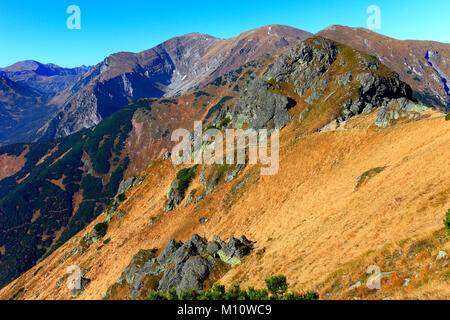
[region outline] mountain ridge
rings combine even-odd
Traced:
[[[450,76],[450,44],[441,42],[422,40],[400,40],[379,34],[373,31],[363,28],[352,28],[339,25],[333,25],[317,33],[317,35],[323,36],[350,46],[362,51],[376,56],[386,65],[400,74],[402,80],[410,84],[414,91],[417,98],[424,102],[432,105],[445,111],[450,108],[450,94],[445,89],[445,85]],[[429,52],[437,52],[433,57],[435,67],[441,72],[436,71],[427,57]]]
[[[226,39],[220,39],[198,33],[192,33],[182,36],[173,38],[153,48],[138,53],[124,52],[111,55],[98,64],[70,89],[65,91],[59,99],[64,100],[61,111],[38,132],[43,140],[61,137],[81,129],[95,125],[103,118],[113,113],[134,99],[149,97],[170,97],[177,96],[191,89],[204,85],[218,77],[264,54],[278,54],[290,45],[311,35],[310,33],[290,27],[273,25],[256,29],[242,34],[234,38]],[[282,39],[282,43],[276,44]]]
[[[315,37],[298,44],[280,57],[264,56],[220,77],[202,89],[175,98],[141,99],[122,109],[92,129],[86,129],[51,144],[31,144],[33,159],[28,165],[54,163],[42,173],[38,168],[27,177],[27,168],[0,182],[0,187],[8,190],[20,179],[19,188],[0,203],[0,217],[4,218],[9,209],[19,205],[24,211],[21,223],[31,229],[34,238],[24,236],[22,240],[11,228],[7,230],[9,244],[5,251],[9,262],[14,256],[14,250],[24,250],[25,240],[30,254],[40,247],[45,259],[40,265],[45,270],[35,279],[40,269],[29,271],[1,291],[4,298],[23,286],[25,298],[70,298],[70,293],[63,290],[64,271],[67,264],[78,264],[85,272],[83,276],[93,279],[79,298],[101,298],[108,287],[114,284],[137,248],[162,248],[168,237],[184,240],[203,230],[208,231],[208,239],[219,233],[227,233],[226,237],[245,233],[243,226],[251,233],[245,235],[267,246],[275,239],[275,247],[271,247],[270,255],[286,246],[277,240],[277,229],[282,221],[285,237],[296,238],[289,245],[289,252],[294,252],[294,244],[305,240],[305,234],[316,234],[330,217],[321,214],[328,210],[308,200],[317,198],[325,204],[328,187],[326,180],[339,170],[335,180],[346,184],[334,186],[333,199],[341,197],[345,213],[352,208],[352,199],[358,199],[360,205],[373,196],[363,191],[368,182],[348,196],[357,181],[357,176],[374,167],[387,166],[387,172],[400,178],[389,166],[401,166],[391,149],[398,144],[390,135],[399,132],[419,145],[426,144],[427,137],[414,140],[410,133],[421,126],[421,133],[431,124],[436,135],[446,131],[444,120],[442,116],[413,101],[411,88],[399,80],[399,76],[373,57],[328,39]],[[166,156],[162,161],[162,154],[174,144],[168,140],[172,129],[180,127],[191,128],[194,119],[223,130],[228,127],[281,128],[281,148],[288,152],[283,161],[292,171],[283,171],[273,177],[260,177],[256,166],[198,166],[195,178],[182,195],[176,187],[177,170]],[[39,229],[49,221],[54,221],[54,210],[46,194],[32,194],[41,185],[48,187],[52,197],[62,194],[70,206],[83,208],[68,228],[61,219],[56,226],[47,225],[46,230]],[[98,247],[86,238],[94,224],[107,222],[110,241]],[[429,161],[446,159],[445,134],[432,145],[434,156]],[[301,234],[295,231],[310,215],[319,221],[314,230],[303,229]],[[1,153],[18,156],[22,155],[26,145],[1,149]],[[361,141],[369,141],[374,146],[385,146],[380,156],[369,152]],[[310,281],[315,272],[307,272],[305,277],[297,278],[292,271],[286,270],[298,286],[300,281]],[[433,193],[444,187],[445,175],[434,175],[437,179]],[[412,157],[410,170],[418,159],[405,148],[401,153],[403,160]],[[222,278],[236,277],[236,270],[255,270],[245,264],[231,271]],[[269,255],[265,265],[255,264],[255,268],[276,270]],[[31,204],[45,203],[50,210],[44,211],[30,210]],[[289,262],[291,268],[300,268],[295,259],[313,259],[297,254]],[[118,257],[113,268],[102,269],[103,263],[111,263],[110,256]],[[378,203],[378,208],[385,208],[389,194]],[[121,196],[114,191],[123,176],[122,184]],[[36,281],[46,273],[46,287]],[[446,200],[445,193],[436,206],[441,209]],[[99,205],[86,211],[85,206],[94,201]],[[63,238],[57,239],[61,227],[66,228]],[[22,206],[21,197],[34,198]],[[362,162],[353,162],[348,150]],[[430,181],[425,181],[416,188],[426,188]],[[294,189],[299,198],[287,197]],[[140,176],[127,181],[132,172]],[[328,201],[333,212],[340,209]],[[352,232],[363,226],[359,220]],[[280,199],[287,204],[279,211]],[[318,257],[320,252],[311,252],[311,257]],[[248,206],[247,199],[259,205]],[[252,255],[249,259],[257,262],[258,256]],[[383,161],[383,155],[390,157],[390,162]],[[424,148],[412,148],[405,142],[412,149],[420,153]],[[77,234],[92,219],[90,226]],[[269,201],[260,201],[265,193]],[[324,169],[331,176],[321,176]],[[322,152],[314,152],[320,144]],[[334,255],[333,266],[339,263]],[[61,170],[69,164],[74,168]],[[258,222],[262,212],[265,220]],[[360,215],[354,209],[351,216]],[[282,190],[283,181],[289,186]],[[302,205],[309,209],[303,214]],[[407,207],[402,213],[411,213]],[[62,247],[52,246],[55,241]],[[78,172],[76,179],[71,172]],[[297,218],[299,225],[293,228]],[[285,213],[290,219],[283,220]],[[363,154],[371,156],[364,160]],[[264,232],[255,232],[260,227]],[[244,207],[248,214],[239,209]],[[30,263],[20,270],[29,268]],[[301,196],[305,192],[311,196]]]

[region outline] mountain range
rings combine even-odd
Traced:
[[[263,54],[278,55],[295,42],[311,37],[312,33],[285,26],[271,25],[246,32],[234,38],[226,39],[219,39],[209,35],[193,33],[171,39],[151,49],[139,53],[123,52],[111,55],[94,67],[62,68],[52,64],[44,65],[35,61],[24,61],[0,70],[0,74],[19,84],[39,92],[39,103],[16,96],[8,105],[9,110],[17,105],[34,107],[39,106],[35,119],[31,119],[34,125],[29,127],[30,118],[7,116],[3,119],[8,125],[1,128],[0,135],[0,145],[22,142],[49,141],[69,135],[85,128],[90,128],[132,101],[144,97],[175,97],[193,89],[201,87],[216,78]],[[449,109],[450,97],[447,82],[450,72],[448,63],[450,48],[449,44],[427,41],[402,41],[386,37],[366,29],[332,26],[319,32],[318,35],[324,36],[378,57],[381,61],[400,74],[402,80],[410,84],[419,100],[444,110]],[[30,129],[19,132],[24,125]]]
[[[0,152],[0,285],[6,286],[0,293],[1,298],[70,298],[70,293],[61,288],[67,266],[75,264],[83,267],[83,276],[90,284],[72,296],[84,298],[126,298],[145,297],[151,282],[134,282],[125,277],[127,263],[131,265],[137,248],[162,250],[169,238],[186,241],[194,233],[205,233],[210,240],[217,234],[228,238],[244,234],[258,244],[259,254],[254,253],[237,269],[227,268],[218,278],[228,280],[242,271],[242,281],[252,284],[262,276],[257,270],[276,270],[279,262],[298,287],[315,286],[326,294],[346,295],[327,282],[325,275],[342,266],[337,255],[330,256],[328,268],[321,267],[328,258],[295,246],[304,241],[317,250],[339,250],[339,242],[348,254],[343,262],[350,262],[365,252],[355,248],[357,241],[350,239],[350,232],[369,248],[384,237],[376,235],[372,241],[359,234],[359,230],[373,231],[354,218],[365,209],[364,220],[373,214],[386,228],[387,235],[399,241],[409,236],[424,235],[417,230],[435,231],[439,228],[414,217],[427,214],[434,223],[448,202],[448,174],[441,170],[443,162],[448,161],[448,123],[443,118],[448,102],[446,86],[450,45],[423,41],[399,41],[362,29],[333,26],[315,35],[285,26],[272,25],[246,32],[235,38],[225,39],[194,33],[172,39],[152,49],[139,53],[116,53],[91,68],[83,67],[70,71],[51,65],[23,63],[2,70],[0,100],[5,102],[5,123],[16,121],[10,130],[17,130],[32,117],[36,114],[35,124],[19,138],[25,143],[11,144],[6,136]],[[172,148],[171,133],[176,128],[192,128],[195,119],[220,130],[230,128],[281,129],[282,166],[280,174],[271,178],[258,175],[258,166],[205,165],[191,168],[174,167],[166,153]],[[429,177],[412,181],[408,193],[403,189],[399,172],[413,172],[425,153],[428,163]],[[93,246],[103,238],[92,231],[99,222],[109,225],[104,245]],[[157,269],[138,274],[147,280],[167,274],[162,263]],[[185,168],[195,176],[183,190],[179,188],[179,177]],[[178,274],[169,279],[160,277],[159,288],[164,289],[168,280],[181,287]],[[400,222],[411,223],[412,233],[405,226],[396,235],[394,226]],[[339,224],[339,229],[326,229],[321,239],[321,229],[330,222]],[[44,77],[58,77],[59,84],[52,87]],[[348,240],[341,240],[334,232],[345,231]],[[428,140],[420,133],[432,131],[434,139]],[[38,72],[42,78],[18,75]],[[284,262],[274,256],[276,252],[287,257]],[[304,259],[311,267],[297,265]],[[425,207],[426,199],[431,199],[432,207]],[[284,236],[277,234],[279,227],[286,231]],[[407,137],[410,144],[396,142]],[[382,183],[387,177],[396,183]],[[203,277],[194,284],[203,286]],[[330,247],[323,241],[332,238]],[[412,210],[408,203],[421,208]],[[372,210],[363,203],[373,203]],[[340,220],[345,212],[350,218]]]

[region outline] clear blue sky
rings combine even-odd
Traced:
[[[52,0],[30,1],[0,0],[0,66],[4,67],[18,61],[29,59],[71,67],[84,64],[93,65],[101,61],[110,54],[121,51],[137,52],[148,49],[172,37],[192,32],[200,32],[223,38],[235,36],[244,31],[269,24],[281,24],[288,25],[315,33],[330,25],[339,24],[355,27],[365,27],[368,16],[366,10],[368,6],[374,4],[380,7],[382,28],[377,32],[399,39],[433,40],[450,43],[450,0],[357,0],[351,1],[305,0],[228,0],[224,1],[212,0],[176,0],[168,1],[140,0],[112,1],[100,0]],[[69,16],[66,12],[68,5],[78,5],[81,10],[81,30],[69,30],[66,26],[66,21]]]

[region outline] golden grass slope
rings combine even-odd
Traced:
[[[172,213],[162,214],[168,188],[176,172],[170,162],[157,161],[146,171],[143,185],[131,190],[121,208],[129,213],[119,221],[112,219],[106,237],[112,240],[99,250],[100,243],[92,245],[84,256],[73,256],[61,264],[61,259],[95,224],[104,220],[104,213],[86,229],[40,264],[0,291],[0,298],[8,299],[21,289],[18,299],[72,299],[65,285],[67,266],[76,265],[88,271],[86,277],[93,280],[79,299],[101,299],[107,288],[117,280],[132,257],[139,249],[162,248],[169,238],[187,240],[194,232],[212,238],[216,233],[223,238],[244,235],[256,242],[256,249],[242,264],[230,270],[220,281],[226,285],[239,280],[244,285],[259,286],[268,275],[284,273],[294,289],[301,290],[315,289],[321,292],[321,298],[352,298],[359,295],[344,290],[352,280],[356,281],[375,260],[361,258],[370,255],[383,255],[378,251],[386,245],[403,246],[417,238],[433,239],[432,233],[443,229],[443,217],[450,204],[450,148],[450,122],[435,112],[430,112],[429,117],[382,130],[372,127],[374,113],[357,117],[338,130],[295,137],[295,123],[290,124],[281,134],[280,172],[273,176],[258,176],[259,167],[248,167],[234,182],[226,183],[222,181],[216,190],[203,201],[185,208],[184,202]],[[406,289],[402,286],[404,279],[392,281],[388,291],[391,298],[450,298],[448,264],[438,276],[418,285],[413,283]],[[424,263],[420,258],[405,255],[399,266],[407,277],[408,272]],[[357,178],[372,168],[387,167],[369,179],[353,193]],[[444,241],[434,245],[422,259],[430,264],[437,250],[449,250],[449,243]],[[246,178],[243,188],[229,200],[231,189]],[[348,281],[341,281],[343,270],[353,271]],[[370,296],[361,293],[362,298],[386,298],[382,294]],[[161,217],[153,226],[147,225],[152,217]],[[187,192],[200,185],[198,176]],[[201,217],[207,217],[210,221],[204,225],[198,222]],[[344,289],[337,290],[331,285],[337,281]]]

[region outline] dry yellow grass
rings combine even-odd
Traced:
[[[91,245],[85,256],[73,256],[61,264],[60,259],[75,246],[71,239],[43,262],[0,291],[0,298],[7,299],[24,286],[25,292],[19,298],[36,299],[72,299],[64,283],[57,289],[55,283],[64,277],[68,266],[76,265],[89,270],[85,277],[93,279],[79,299],[101,299],[107,288],[117,280],[132,257],[140,249],[162,248],[170,237],[185,241],[194,233],[211,238],[216,234],[224,238],[243,235],[255,242],[256,250],[264,248],[266,253],[247,256],[241,265],[231,269],[220,281],[226,285],[239,280],[244,286],[251,285],[260,287],[265,277],[278,273],[285,273],[292,288],[301,291],[311,289],[323,290],[332,273],[388,243],[400,243],[405,239],[428,237],[443,227],[442,219],[450,204],[450,148],[450,122],[433,112],[431,117],[381,130],[371,127],[370,114],[356,119],[339,130],[296,137],[296,124],[291,123],[281,134],[280,172],[273,176],[249,176],[252,172],[259,173],[259,167],[249,167],[233,182],[220,184],[214,192],[198,204],[192,204],[186,208],[184,202],[175,210],[167,214],[162,213],[167,191],[176,173],[170,161],[156,161],[145,173],[146,177],[142,186],[132,189],[121,207],[129,213],[118,222],[115,218],[110,224],[106,237],[112,240],[100,250],[96,249],[101,243]],[[406,291],[389,289],[393,298],[448,298],[448,283],[437,279],[416,288],[412,286]],[[357,177],[369,170],[378,167],[387,167],[381,173],[372,176],[353,193]],[[223,205],[232,187],[246,176],[250,177],[229,206]],[[77,241],[105,217],[104,213],[86,229],[75,237]],[[148,223],[151,217],[161,217],[160,221],[149,228]],[[187,192],[200,185],[197,177]],[[207,216],[210,221],[202,226],[198,220]],[[415,266],[416,262],[409,261],[405,266]],[[38,275],[32,275],[42,265]]]

